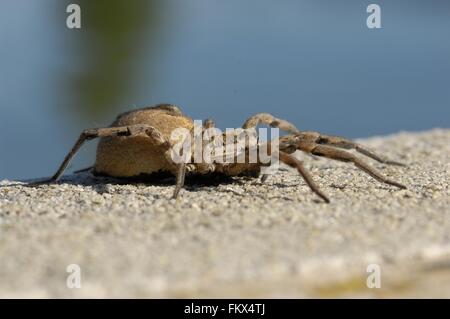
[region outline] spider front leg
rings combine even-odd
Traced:
[[[40,184],[58,181],[73,158],[84,143],[85,142],[99,137],[118,136],[133,136],[142,134],[146,134],[150,138],[154,140],[157,145],[165,145],[167,149],[170,147],[170,143],[166,141],[163,135],[154,127],[147,125],[132,125],[130,126],[102,128],[87,129],[82,132],[74,145],[64,159],[62,163],[54,175],[50,179],[38,182],[33,184]]]
[[[395,186],[401,189],[406,189],[406,186],[399,183],[391,180],[387,178],[375,169],[354,155],[346,151],[334,148],[329,146],[323,145],[317,145],[312,148],[311,153],[315,155],[329,158],[345,162],[351,162],[355,164],[359,168],[377,180],[384,183]]]
[[[316,142],[318,144],[323,144],[345,149],[353,149],[360,153],[377,161],[384,164],[402,166],[406,166],[405,164],[395,161],[390,160],[382,156],[375,153],[371,150],[359,144],[347,139],[341,137],[324,135],[320,134]]]
[[[322,135],[317,132],[303,132],[298,134],[287,136],[280,138],[280,150],[290,153],[294,152],[294,148],[313,154],[313,155],[325,157],[345,162],[351,162],[364,171],[379,181],[388,184],[395,186],[402,189],[406,188],[405,186],[397,182],[388,179],[375,169],[351,153],[335,147],[346,148],[353,148],[359,151],[359,152],[383,163],[402,165],[400,163],[387,160],[363,147],[351,141],[338,137]]]

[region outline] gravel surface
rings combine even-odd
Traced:
[[[216,185],[189,184],[177,200],[170,199],[173,185],[128,184],[112,179],[93,177],[88,172],[67,176],[58,184],[29,187],[24,182],[0,181],[0,297],[283,297],[450,297],[450,130],[436,129],[421,133],[402,133],[385,137],[376,137],[359,141],[392,158],[405,162],[407,167],[388,166],[367,160],[389,177],[408,186],[406,191],[379,183],[353,166],[324,159],[315,160],[300,154],[320,187],[331,199],[331,204],[325,204],[312,193],[294,170],[284,168],[264,184],[255,179],[239,178]],[[381,288],[367,288],[367,266],[371,264],[379,265],[381,272]],[[79,265],[81,270],[81,288],[67,288],[67,267],[72,264]]]

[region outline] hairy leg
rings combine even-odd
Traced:
[[[330,202],[327,196],[321,191],[320,190],[313,180],[311,176],[307,170],[306,170],[301,161],[300,161],[293,156],[289,154],[280,151],[279,156],[280,161],[290,166],[291,167],[298,169],[297,170],[303,178],[312,191],[322,198],[326,203]]]
[[[246,120],[242,127],[244,129],[255,128],[260,123],[268,125],[272,127],[276,127],[289,133],[295,134],[301,132],[293,124],[285,120],[277,118],[272,115],[268,113],[259,113],[252,116]]]
[[[285,120],[277,118],[272,115],[268,113],[259,113],[252,116],[246,120],[242,127],[243,129],[256,128],[258,124],[264,124],[268,125],[272,127],[276,127],[289,133],[296,134],[300,132],[295,125]],[[261,182],[265,182],[268,178],[270,174],[262,174],[261,178]]]
[[[351,153],[349,152],[324,145],[316,145],[311,151],[312,154],[329,158],[345,162],[351,162],[355,164],[359,168],[377,180],[384,183],[395,186],[401,189],[406,189],[406,186],[399,183],[391,180],[382,175],[382,174]]]
[[[323,144],[345,149],[353,149],[360,153],[373,159],[381,163],[392,165],[404,166],[406,165],[399,162],[392,161],[382,156],[375,153],[371,150],[359,144],[347,139],[341,137],[324,135],[321,134],[316,142],[318,144]]]
[[[181,163],[180,165],[179,163],[178,171],[176,177],[176,184],[172,198],[177,198],[179,193],[181,189],[184,185],[186,170],[186,163]]]
[[[58,180],[64,172],[70,162],[84,143],[85,142],[99,137],[118,136],[133,136],[141,134],[146,134],[156,142],[161,145],[166,145],[167,149],[171,145],[156,128],[146,125],[132,125],[132,126],[101,128],[87,129],[82,132],[74,145],[67,155],[54,175],[50,179],[37,183],[43,183],[54,182]]]

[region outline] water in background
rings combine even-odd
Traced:
[[[355,137],[392,133],[402,130],[422,130],[434,127],[450,127],[450,91],[448,87],[450,71],[450,1],[376,0],[382,10],[382,29],[371,30],[366,27],[366,6],[374,1],[274,0],[192,0],[110,1],[1,0],[0,12],[0,178],[26,178],[48,176],[53,173],[83,128],[109,125],[118,111],[164,102],[179,104],[186,113],[197,119],[214,118],[218,127],[237,127],[252,113],[265,111],[290,120],[301,129]],[[80,4],[82,9],[82,30],[66,29],[66,5],[72,2]],[[71,168],[88,166],[94,161],[95,143],[91,142],[80,153]]]

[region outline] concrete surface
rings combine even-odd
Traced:
[[[367,160],[388,176],[408,186],[408,190],[400,190],[377,182],[351,165],[323,159],[304,158],[319,186],[330,196],[331,204],[324,204],[311,192],[295,171],[285,169],[262,185],[255,179],[238,178],[234,182],[215,185],[190,184],[177,201],[169,199],[174,186],[165,185],[126,184],[110,179],[92,177],[89,173],[66,176],[60,184],[28,187],[24,184],[5,180],[0,182],[0,297],[450,297],[450,130],[436,130],[420,133],[402,133],[385,137],[376,137],[359,141],[395,160],[406,161],[408,168],[388,166]],[[366,284],[368,264],[378,264],[381,271],[381,288],[369,289]],[[81,288],[68,289],[66,283],[70,263],[81,267]]]

